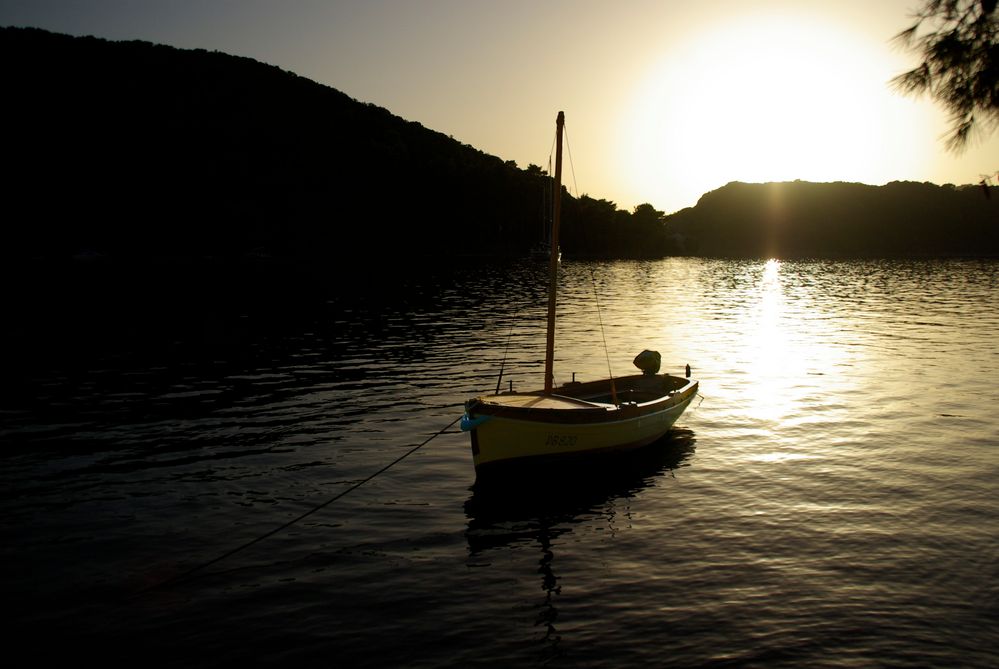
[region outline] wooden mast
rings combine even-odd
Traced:
[[[556,305],[557,277],[559,258],[559,234],[561,199],[562,139],[564,123],[564,113],[559,110],[556,122],[556,155],[553,212],[549,269],[550,277],[548,296],[548,304],[544,394],[552,394],[554,378],[553,370]]]

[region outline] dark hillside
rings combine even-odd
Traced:
[[[139,344],[216,339],[228,345],[252,313],[264,314],[261,323],[282,324],[327,304],[329,297],[370,301],[403,295],[427,269],[468,259],[524,257],[542,236],[545,193],[552,181],[537,165],[525,169],[325,86],[258,61],[215,52],[56,34],[32,28],[0,28],[5,137],[0,172],[3,188],[0,279],[9,289],[0,348],[17,362],[32,348],[45,358],[73,353],[71,346],[114,347],[119,337]],[[645,204],[632,215],[605,201],[564,196],[562,250],[569,256],[629,257],[663,253],[662,213]]]
[[[35,29],[0,28],[0,55],[4,60],[4,210],[3,245],[9,260],[89,258],[144,263],[149,259],[207,263],[279,261],[329,268],[360,262],[381,262],[380,272],[405,259],[522,256],[539,238],[546,175],[534,165],[525,169],[330,88],[258,61],[214,52],[55,34]],[[883,186],[796,183],[754,185],[734,183],[703,196],[697,206],[671,216],[667,230],[662,213],[647,203],[623,212],[612,202],[587,196],[563,198],[562,247],[568,257],[661,257],[673,251],[705,255],[830,257],[995,254],[998,196],[989,201],[976,189],[900,183]]]
[[[335,90],[259,62],[215,52],[187,51],[141,42],[111,42],[94,38],[77,38],[35,30],[7,28],[0,31],[0,53],[7,65],[4,84],[7,137],[4,165],[7,250],[38,255],[90,253],[194,257],[243,254],[336,257],[362,249],[383,255],[463,250],[511,253],[536,234],[540,178],[372,105],[362,104]]]
[[[696,206],[677,213],[667,219],[667,232],[677,252],[698,255],[733,257],[823,258],[999,256],[999,191],[988,197],[980,186],[939,186],[927,183],[895,182],[880,187],[853,183],[816,183],[802,182],[751,184],[734,182],[702,196]]]

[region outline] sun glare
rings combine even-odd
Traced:
[[[667,57],[650,72],[638,89],[624,126],[622,158],[639,201],[679,202],[673,209],[694,204],[699,195],[732,181],[758,182],[796,180],[883,183],[912,172],[913,167],[930,159],[912,138],[924,136],[931,119],[905,123],[899,119],[913,118],[913,102],[892,93],[886,83],[895,72],[888,45],[872,45],[840,28],[807,18],[747,17],[671,48]]]

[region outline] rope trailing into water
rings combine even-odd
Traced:
[[[284,530],[320,510],[326,507],[375,478],[417,451],[438,436],[444,433],[460,420],[460,416],[453,420],[446,426],[433,434],[425,440],[374,473],[328,500],[275,529],[268,532],[209,561],[196,566],[177,576],[142,590],[139,594],[178,583],[186,580],[199,571],[217,563]]]

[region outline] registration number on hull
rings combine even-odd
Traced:
[[[576,445],[578,437],[574,435],[562,435],[551,433],[549,433],[545,441],[545,445],[551,447],[572,447]]]

